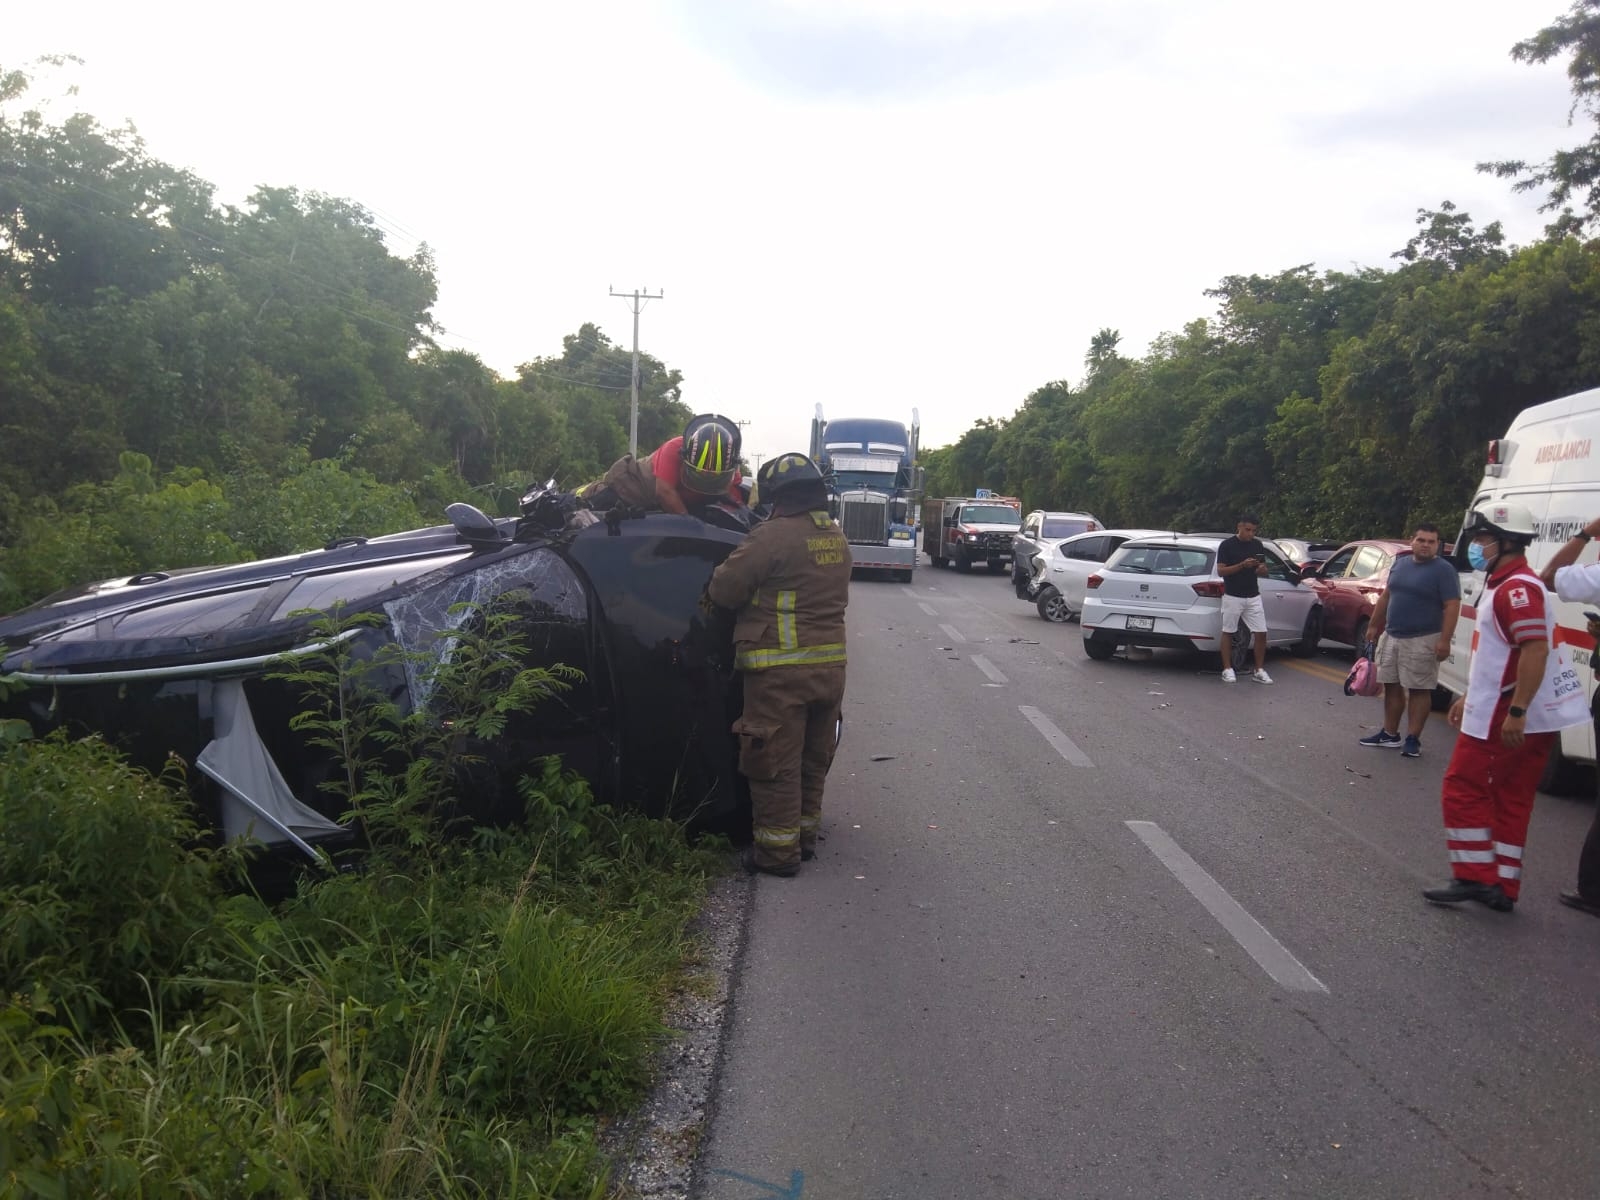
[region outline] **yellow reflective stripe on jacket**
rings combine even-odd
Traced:
[[[780,590],[777,595],[775,608],[778,620],[778,636],[780,649],[791,650],[798,648],[798,641],[795,624],[796,591],[792,590]]]
[[[762,846],[779,847],[793,846],[800,840],[800,830],[798,826],[792,827],[754,826],[753,831],[753,840]]]
[[[792,649],[752,649],[739,651],[736,656],[736,666],[741,669],[756,670],[777,666],[794,665],[815,665],[846,662],[846,649],[844,643],[828,643],[815,646]]]

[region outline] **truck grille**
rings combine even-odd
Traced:
[[[888,540],[887,533],[887,497],[872,494],[845,496],[841,502],[841,523],[848,542],[860,544],[886,544]]]

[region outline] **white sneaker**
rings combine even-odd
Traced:
[[[1225,668],[1221,673],[1221,678],[1224,683],[1233,683],[1237,681],[1237,677],[1233,668]]]
[[[1251,678],[1258,683],[1267,684],[1272,684],[1273,680],[1265,669],[1256,669],[1252,674]]]

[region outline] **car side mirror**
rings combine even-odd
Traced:
[[[1320,575],[1321,565],[1317,563],[1307,563],[1300,568],[1300,579],[1309,579],[1318,577]]]

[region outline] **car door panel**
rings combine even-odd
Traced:
[[[1258,580],[1267,622],[1269,642],[1275,645],[1287,644],[1298,640],[1311,604],[1311,592],[1295,581],[1292,569],[1287,562],[1268,550],[1264,555],[1269,574]]]
[[[1356,600],[1346,583],[1346,575],[1359,547],[1352,545],[1342,549],[1323,566],[1315,584],[1323,605],[1323,624],[1326,636],[1333,640],[1349,642],[1352,638],[1355,621]]]

